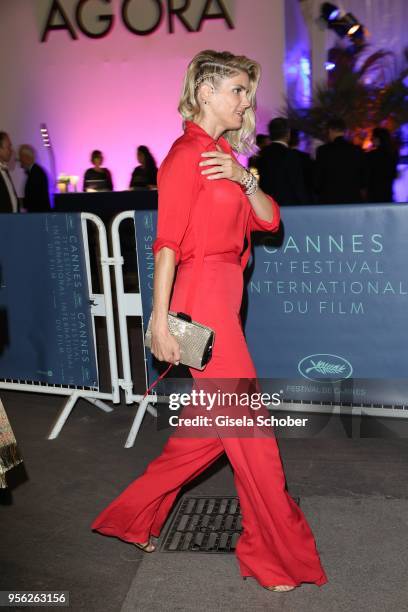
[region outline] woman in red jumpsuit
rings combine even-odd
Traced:
[[[254,194],[247,171],[236,160],[233,151],[247,151],[255,130],[255,94],[260,75],[260,67],[255,61],[226,52],[204,51],[193,59],[187,70],[179,110],[184,120],[184,134],[175,141],[159,170],[158,179],[159,204],[157,238],[153,246],[155,265],[152,330],[152,352],[160,360],[176,365],[180,359],[179,345],[168,329],[167,316],[169,310],[187,312],[197,321],[214,329],[215,339],[212,358],[203,371],[190,368],[194,379],[255,379],[256,372],[245,341],[239,315],[243,288],[243,272],[249,256],[251,230],[276,232],[280,221],[278,205],[258,188]],[[155,551],[150,537],[157,537],[182,486],[197,476],[225,452],[232,465],[243,518],[243,532],[237,544],[236,552],[242,576],[255,577],[261,585],[271,590],[288,591],[305,582],[323,585],[328,581],[320,562],[313,535],[301,510],[288,493],[278,447],[274,436],[242,436],[182,437],[174,435],[169,438],[161,455],[149,464],[144,474],[128,486],[92,523],[92,529],[135,544],[147,552]],[[242,254],[245,235],[249,243]],[[200,251],[202,263],[198,265]]]

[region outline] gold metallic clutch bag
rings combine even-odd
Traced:
[[[180,362],[185,365],[199,370],[203,370],[205,366],[210,360],[215,336],[215,332],[210,328],[191,320],[190,316],[182,312],[176,313],[169,310],[168,317],[168,324],[170,333],[174,336],[179,344],[181,356]],[[145,344],[150,350],[151,346],[151,327],[152,315],[149,320],[148,327],[145,336]]]

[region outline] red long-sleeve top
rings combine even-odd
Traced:
[[[235,157],[228,141],[222,136],[216,141],[196,123],[186,120],[184,134],[175,141],[158,171],[158,214],[157,237],[152,246],[154,254],[165,246],[174,250],[176,255],[176,264],[193,258],[203,224],[202,207],[209,207],[208,229],[204,254],[209,255],[233,252],[241,256],[241,266],[245,267],[249,256],[250,246],[250,232],[255,231],[264,231],[273,232],[278,229],[280,220],[279,208],[276,202],[269,196],[273,206],[273,218],[271,222],[267,222],[256,215],[241,185],[228,179],[208,179],[200,172],[208,167],[199,166],[199,162],[208,159],[201,156],[202,152],[216,150],[216,144],[225,152]],[[242,253],[245,235],[249,243],[246,252]]]

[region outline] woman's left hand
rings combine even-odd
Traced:
[[[207,176],[208,180],[220,179],[221,178],[228,179],[240,183],[245,175],[245,169],[229,154],[222,151],[217,145],[217,151],[210,151],[202,153],[202,157],[209,158],[200,162],[198,166],[203,167],[210,166],[210,167],[201,171],[201,174]]]

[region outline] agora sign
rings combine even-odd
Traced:
[[[234,29],[234,25],[224,4],[224,0],[206,0],[201,11],[198,23],[195,27],[189,22],[184,14],[189,8],[192,0],[184,0],[184,5],[174,8],[175,0],[145,0],[149,8],[153,8],[151,22],[146,26],[146,13],[141,11],[135,11],[134,0],[121,0],[120,5],[120,13],[122,21],[128,31],[135,35],[144,36],[154,33],[160,26],[166,15],[167,19],[167,30],[170,35],[174,33],[176,20],[178,20],[188,32],[199,32],[206,20],[223,20],[229,29]],[[95,0],[78,0],[75,9],[75,21],[69,18],[60,0],[53,0],[50,6],[40,40],[46,43],[51,32],[66,30],[72,40],[78,40],[77,28],[85,37],[97,39],[105,37],[112,31],[117,17],[114,13],[112,0],[98,0],[99,8],[95,8]],[[91,24],[99,23],[103,26],[96,32],[92,30]]]

